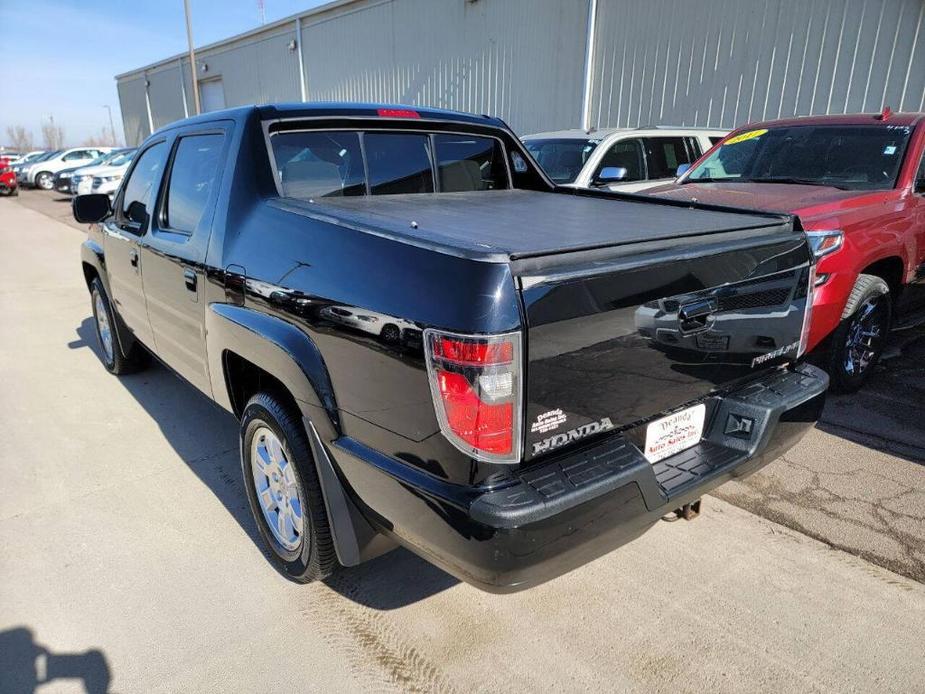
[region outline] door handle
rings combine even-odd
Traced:
[[[197,276],[194,270],[190,269],[186,269],[184,272],[184,279],[185,285],[188,290],[192,292],[196,292],[197,288]]]
[[[139,256],[137,250],[133,249],[129,253],[129,258],[131,266],[137,269],[138,267]]]

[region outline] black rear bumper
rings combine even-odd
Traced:
[[[504,487],[490,490],[447,484],[353,441],[341,439],[334,445],[333,453],[358,502],[373,523],[405,545],[462,580],[492,592],[512,592],[549,580],[635,539],[667,513],[694,500],[731,478],[748,475],[785,453],[815,424],[823,407],[828,376],[812,366],[803,365],[792,371],[783,371],[722,398],[712,399],[703,439],[699,445],[652,465],[624,435],[612,436],[522,469]],[[748,435],[729,423],[744,419],[750,420]]]

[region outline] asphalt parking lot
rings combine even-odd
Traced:
[[[274,572],[263,558],[240,481],[236,422],[162,367],[117,380],[98,363],[88,298],[78,264],[82,227],[68,220],[70,206],[54,195],[26,190],[17,198],[0,200],[0,401],[8,442],[0,456],[0,691],[19,692],[48,679],[46,692],[83,682],[117,691],[397,690],[426,691],[616,690],[621,691],[921,691],[925,673],[925,427],[919,413],[925,398],[925,329],[896,333],[889,356],[862,395],[830,399],[823,420],[797,448],[750,479],[721,486],[696,522],[661,523],[638,541],[546,585],[508,597],[480,593],[401,549],[323,584],[293,585]]]

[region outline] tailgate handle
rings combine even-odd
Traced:
[[[678,311],[679,320],[682,333],[688,333],[701,331],[709,327],[712,322],[710,316],[718,310],[718,303],[717,299],[712,297],[691,302],[681,306]]]

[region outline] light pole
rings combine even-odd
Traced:
[[[189,0],[184,0],[184,5],[189,52],[195,113],[197,115],[201,113],[200,98],[198,87],[198,80],[192,34]]]
[[[112,115],[111,106],[107,104],[102,106],[107,109],[109,118],[110,130],[112,141],[112,145],[115,146],[116,144],[116,137]]]

